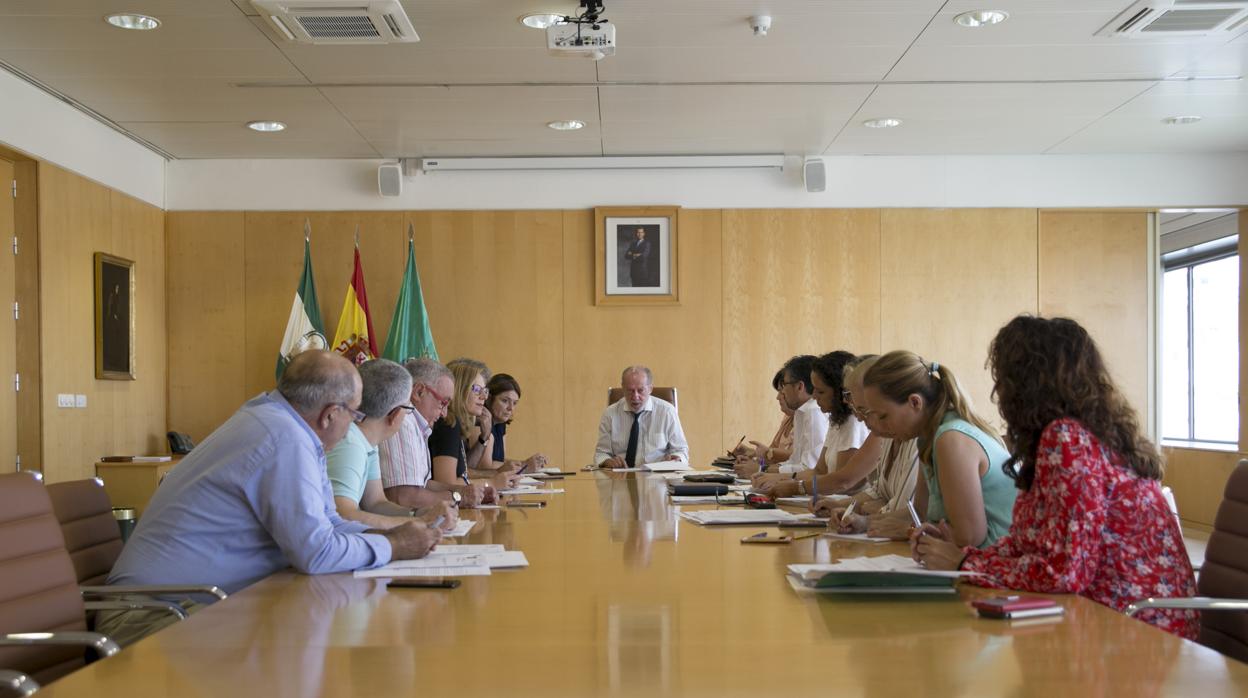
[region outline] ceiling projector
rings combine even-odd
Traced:
[[[611,24],[556,23],[547,28],[547,45],[549,52],[555,55],[569,57],[585,57],[597,60],[614,55],[616,46],[615,26]]]

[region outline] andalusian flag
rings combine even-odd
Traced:
[[[294,297],[288,321],[279,351],[276,368],[276,376],[279,380],[286,365],[294,354],[313,345],[319,349],[325,349],[324,328],[313,277],[313,271],[310,255],[310,224],[305,223],[305,255],[302,276]]]
[[[343,355],[358,366],[368,360],[377,357],[372,343],[376,337],[371,321],[357,239],[354,255],[354,268],[333,342],[334,350]]]
[[[414,257],[414,246],[411,236],[411,227],[409,223],[409,245],[405,272],[388,335],[383,357],[398,362],[414,357],[425,357],[437,360],[438,356],[430,327]]]

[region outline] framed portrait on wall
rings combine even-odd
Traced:
[[[648,206],[644,207],[600,207],[595,209],[595,300],[597,305],[678,305],[677,224],[679,206]]]
[[[112,380],[135,380],[134,344],[135,330],[135,309],[134,262],[98,251],[94,256],[95,335],[95,375],[97,379]]]

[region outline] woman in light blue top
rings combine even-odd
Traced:
[[[935,362],[929,364],[911,351],[893,351],[881,357],[864,377],[864,401],[873,431],[897,440],[918,438],[923,477],[916,483],[914,505],[923,520],[934,522],[946,521],[958,546],[986,547],[1009,530],[1016,489],[1002,468],[1009,456],[995,430],[973,411],[951,370]]]

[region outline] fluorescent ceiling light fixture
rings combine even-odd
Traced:
[[[553,121],[548,123],[547,126],[553,130],[562,131],[578,130],[584,128],[585,124],[583,121],[577,120],[564,120],[562,121]]]
[[[1159,209],[1159,213],[1235,213],[1239,209],[1231,208],[1201,207],[1195,208],[1163,208]]]
[[[528,27],[538,29],[545,29],[549,27],[563,22],[563,15],[551,13],[535,13],[525,15],[520,18],[520,22]]]
[[[902,120],[897,118],[889,117],[885,117],[883,118],[876,118],[863,121],[863,125],[869,128],[881,129],[892,128],[902,125]]]
[[[953,20],[958,25],[971,28],[975,28],[993,25],[1001,23],[1009,18],[1009,13],[1001,10],[975,10],[956,15]]]
[[[112,26],[123,29],[136,30],[154,30],[160,26],[160,21],[153,17],[146,15],[130,13],[118,13],[105,16],[105,21]]]
[[[252,121],[247,124],[247,127],[255,131],[262,132],[277,132],[285,130],[287,127],[285,123],[278,121],[270,121],[263,120],[259,121]]]
[[[1178,116],[1173,116],[1162,119],[1162,123],[1169,125],[1182,125],[1195,123],[1201,121],[1203,117],[1196,115],[1182,115]]]
[[[436,157],[419,159],[419,167],[423,172],[440,171],[560,170],[641,170],[664,169],[739,169],[756,168],[783,169],[785,156],[780,155],[719,155],[685,156],[519,157],[442,158]]]

